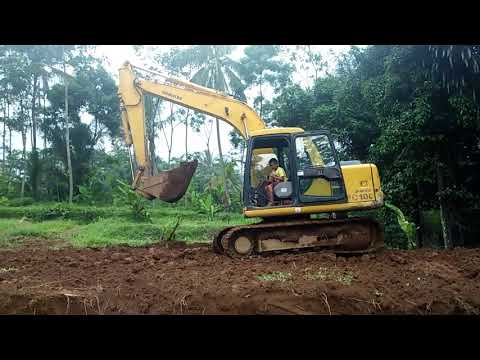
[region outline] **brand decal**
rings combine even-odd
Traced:
[[[167,96],[171,98],[177,99],[178,100],[182,100],[182,97],[179,96],[165,91],[162,91],[162,94]]]

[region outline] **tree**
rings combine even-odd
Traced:
[[[194,113],[191,119],[191,125],[194,131],[202,134],[202,139],[204,139],[206,147],[206,162],[209,167],[213,169],[213,162],[212,153],[210,147],[210,143],[213,126],[213,122],[212,118],[200,113]]]
[[[291,47],[287,47],[286,52],[290,55],[290,59],[295,65],[296,72],[301,74],[305,74],[304,78],[309,79],[309,78],[313,79],[314,85],[318,80],[322,72],[328,65],[328,64],[323,58],[321,54],[313,50],[311,45],[296,45],[293,50]]]
[[[198,46],[192,46],[185,49],[179,49],[170,57],[170,61],[176,63],[179,69],[184,69],[187,67],[196,71],[191,78],[191,81],[200,85],[212,88],[245,99],[243,92],[245,87],[238,73],[239,64],[231,59],[228,55],[234,50],[234,46],[225,46],[211,45],[209,46],[202,45]],[[224,169],[223,173],[224,185],[224,204],[227,209],[230,205],[229,189],[226,179],[226,172],[221,143],[219,119],[216,119],[217,139],[220,161]]]
[[[462,220],[463,208],[479,206],[480,200],[474,189],[480,182],[478,171],[480,167],[479,154],[479,110],[475,89],[480,85],[478,71],[479,52],[477,46],[372,46],[362,49],[354,47],[340,57],[335,73],[319,77],[312,88],[303,89],[296,84],[284,87],[265,109],[268,122],[278,126],[300,126],[308,130],[327,128],[332,132],[339,145],[342,157],[377,163],[381,172],[384,191],[389,199],[417,224],[421,224],[421,213],[424,208],[439,207],[444,231],[445,246],[463,244],[463,231],[472,225]],[[421,230],[416,241],[421,244]]]
[[[265,85],[273,86],[275,90],[285,87],[289,83],[291,74],[293,69],[291,65],[275,58],[280,54],[280,47],[276,45],[253,45],[245,49],[245,55],[240,61],[241,66],[237,66],[247,86],[251,88],[258,87],[258,95],[254,100],[254,104],[261,118],[264,114],[263,106],[265,101],[264,95]]]
[[[64,76],[65,98],[65,113],[64,117],[65,121],[66,141],[67,157],[69,185],[69,196],[68,198],[69,204],[72,204],[73,198],[73,173],[71,160],[70,147],[70,130],[68,116],[69,115],[68,110],[68,82],[66,68],[66,60],[64,57],[63,68]]]

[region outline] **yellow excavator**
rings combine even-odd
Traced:
[[[307,132],[297,127],[269,128],[254,110],[244,102],[218,91],[176,78],[157,73],[155,81],[139,77],[142,71],[148,71],[126,62],[119,70],[119,95],[123,130],[126,143],[129,147],[133,146],[134,159],[132,188],[147,199],[158,199],[168,202],[176,202],[184,195],[197,167],[197,160],[186,162],[176,168],[156,174],[151,164],[146,133],[145,95],[149,94],[222,120],[234,127],[247,143],[243,188],[243,215],[249,218],[262,218],[260,223],[225,228],[213,239],[213,248],[215,252],[237,257],[248,256],[254,253],[303,248],[320,248],[332,250],[336,253],[362,253],[371,252],[383,247],[384,240],[383,229],[376,220],[366,217],[348,217],[347,212],[374,209],[383,206],[384,200],[378,169],[375,164],[363,164],[358,161],[340,162],[332,138],[326,130]],[[273,189],[273,203],[268,201],[264,190],[265,182],[271,170],[269,163],[273,157],[287,175]],[[314,214],[327,214],[322,219]]]

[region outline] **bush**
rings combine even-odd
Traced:
[[[209,193],[200,194],[192,190],[191,195],[192,205],[199,213],[207,215],[207,216],[210,221],[214,219],[216,214],[221,211],[221,207],[215,203],[213,196]]]
[[[84,222],[91,222],[104,217],[128,217],[129,215],[128,210],[124,208],[102,207],[71,205],[63,203],[58,203],[56,204],[46,204],[21,207],[12,207],[0,206],[0,218],[26,218],[32,221],[41,221],[57,219],[74,220]]]
[[[404,233],[408,240],[406,245],[408,250],[416,248],[416,227],[415,223],[408,221],[401,210],[397,207],[392,204],[385,202],[385,207],[393,211],[397,218],[397,222]]]
[[[28,209],[24,216],[33,221],[40,221],[51,220],[55,219],[76,220],[86,222],[90,222],[94,221],[99,218],[103,215],[105,211],[101,209],[93,207],[89,208],[75,207],[60,203],[52,206],[42,207],[34,209]]]
[[[134,220],[141,221],[152,222],[151,216],[148,210],[150,206],[147,202],[147,200],[138,194],[127,184],[119,180],[116,181],[120,184],[117,189],[121,194],[115,194],[115,204],[120,204],[127,205],[131,210],[132,216]]]
[[[18,198],[10,199],[8,203],[8,206],[14,207],[18,207],[31,205],[35,203],[35,201],[33,198],[29,197],[25,197],[22,199],[23,198]]]

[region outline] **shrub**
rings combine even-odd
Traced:
[[[103,215],[105,211],[94,207],[89,208],[79,207],[74,207],[67,204],[60,203],[50,206],[43,206],[41,207],[28,209],[25,213],[25,217],[34,221],[41,221],[57,219],[63,219],[76,220],[86,222],[90,222],[94,221]]]
[[[9,200],[8,198],[4,196],[0,196],[0,206],[8,206],[9,204]]]
[[[142,197],[138,194],[127,184],[119,180],[116,181],[120,184],[117,188],[121,195],[116,194],[115,199],[116,204],[122,203],[128,206],[131,210],[133,219],[139,221],[143,221],[152,222],[150,213],[147,209],[147,200]]]
[[[414,249],[416,246],[416,227],[415,223],[408,221],[401,210],[392,204],[385,202],[386,207],[394,212],[397,218],[398,223],[400,227],[405,234],[407,238],[407,249]]]
[[[8,206],[14,207],[18,207],[31,205],[35,203],[35,201],[33,198],[29,197],[25,197],[22,199],[23,198],[18,198],[10,199],[8,203]]]
[[[209,220],[214,220],[215,216],[222,208],[215,201],[213,197],[210,193],[206,193],[202,195],[192,190],[191,194],[191,198],[193,207],[198,210],[199,213],[206,214]]]

